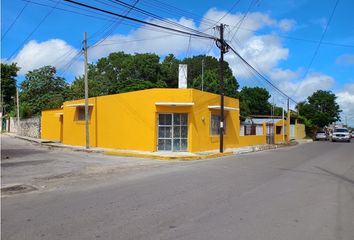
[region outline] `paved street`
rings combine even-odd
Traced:
[[[178,239],[195,240],[200,239],[285,240],[354,240],[354,143],[342,143],[316,142],[273,150],[227,157],[189,162],[175,161],[168,162],[164,161],[107,156],[99,154],[50,149],[16,139],[2,136],[2,178],[3,184],[21,183],[36,187],[36,190],[27,193],[5,194],[2,198],[2,239],[30,240],[47,239]]]

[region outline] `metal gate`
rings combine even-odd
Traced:
[[[267,123],[266,126],[266,140],[267,144],[274,144],[274,124],[272,123]]]

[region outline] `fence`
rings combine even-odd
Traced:
[[[33,118],[21,119],[20,118],[20,123],[18,126],[17,122],[17,118],[11,118],[7,121],[9,121],[8,127],[9,126],[8,132],[17,133],[18,135],[30,137],[35,138],[40,138],[41,136],[41,118],[39,117],[31,117]]]

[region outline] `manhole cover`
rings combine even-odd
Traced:
[[[1,188],[1,194],[11,194],[24,193],[34,191],[38,189],[34,187],[29,185],[21,184],[17,184],[19,185],[14,185]]]

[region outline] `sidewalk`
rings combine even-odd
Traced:
[[[37,143],[42,145],[59,148],[63,148],[70,149],[74,151],[79,151],[101,153],[109,155],[125,156],[130,157],[149,158],[161,160],[198,160],[202,159],[215,158],[227,156],[261,151],[275,149],[288,146],[296,145],[299,142],[290,142],[289,144],[285,144],[269,145],[270,144],[262,145],[257,145],[237,148],[233,148],[225,149],[224,153],[219,153],[218,150],[199,152],[192,153],[190,152],[159,152],[139,151],[129,150],[113,149],[105,148],[91,147],[87,149],[83,146],[68,145],[55,141],[33,138],[24,136],[20,136],[16,134],[12,133],[5,133],[6,135]],[[300,143],[304,143],[309,141],[303,141]]]

